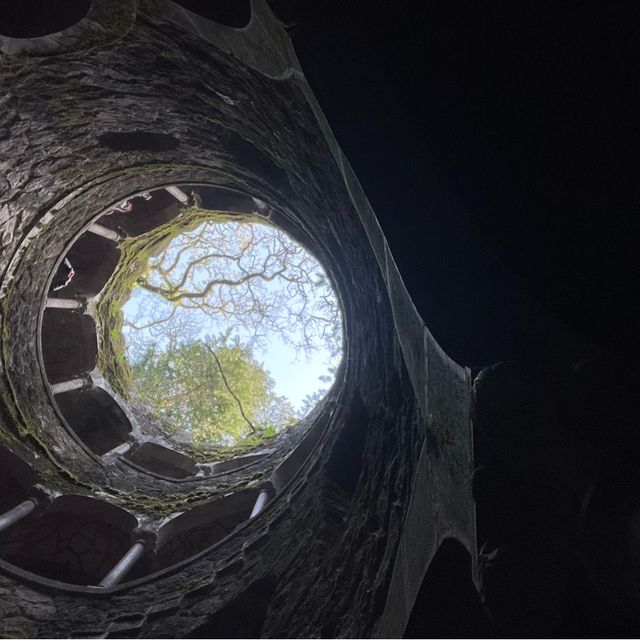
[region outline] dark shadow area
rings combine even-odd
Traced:
[[[344,420],[344,425],[336,442],[333,447],[325,468],[327,476],[349,495],[354,493],[362,468],[363,453],[365,448],[369,421],[369,417],[366,409],[357,390],[353,396],[352,403]]]
[[[28,464],[23,461],[17,456],[4,447],[0,447],[0,513],[10,510],[29,497],[29,491],[38,481],[38,477]]]
[[[239,213],[248,213],[256,209],[256,205],[254,201],[251,197],[225,189],[221,189],[214,187],[207,187],[199,186],[194,188],[201,200],[201,208],[210,210]]]
[[[33,38],[55,33],[63,30],[79,22],[88,12],[91,6],[91,0],[5,0],[0,11],[0,35],[18,38]]]
[[[640,630],[640,472],[637,467],[638,459],[636,451],[625,460],[621,459],[595,482],[582,515],[581,530],[581,540],[588,572],[599,592],[606,595],[616,616],[636,620],[636,630]]]
[[[472,581],[472,568],[470,555],[463,545],[452,539],[447,539],[440,546],[428,569],[419,591],[405,630],[404,638],[471,638],[484,637],[487,630],[479,595]]]
[[[482,597],[499,637],[637,637],[640,629],[640,590],[639,479],[636,462],[640,454],[640,437],[636,426],[638,373],[633,363],[603,355],[579,362],[576,366],[510,362],[500,363],[480,372],[473,385],[476,472],[474,479]]]
[[[148,192],[152,196],[148,200],[140,196],[130,199],[132,210],[124,212],[114,210],[107,215],[103,216],[99,219],[99,224],[119,232],[126,236],[135,237],[148,232],[170,221],[178,215],[180,210],[178,200],[164,189],[158,189]]]
[[[285,28],[289,30],[294,30],[299,21],[302,14],[302,9],[298,0],[267,0],[269,7],[282,23]]]
[[[217,23],[223,25],[236,28],[241,28],[247,25],[251,17],[251,11],[250,0],[175,0],[177,4],[192,12]]]
[[[274,162],[274,160],[266,153],[234,131],[227,129],[222,137],[224,150],[230,154],[235,160],[239,168],[245,167],[259,177],[272,188],[276,188],[282,185],[288,184],[288,177],[284,169]]]
[[[45,369],[50,384],[66,381],[81,376],[95,368],[97,360],[97,341],[95,323],[92,317],[66,310],[56,309],[45,309],[42,324],[42,350]]]
[[[244,592],[231,602],[213,615],[205,623],[191,631],[185,638],[262,638],[262,630],[266,617],[269,604],[275,591],[277,581],[274,576],[268,575],[251,584]]]
[[[134,131],[130,132],[109,132],[99,135],[99,145],[114,151],[163,151],[176,149],[180,143],[172,134],[142,131]]]
[[[102,389],[96,388],[88,390],[73,391],[56,395],[56,401],[61,412],[70,427],[87,447],[97,455],[102,455],[128,440],[132,427],[127,417],[110,395]]]
[[[626,354],[640,355],[639,281],[636,275],[640,219],[635,213],[640,196],[638,165],[640,95],[635,89],[640,67],[637,51],[639,7],[632,3],[610,5],[538,3],[530,7],[400,1],[393,3],[329,0],[323,3],[277,2],[300,10],[292,40],[306,75],[378,218],[415,305],[441,346],[459,363],[483,365],[503,359],[553,357],[592,344]]]
[[[57,291],[50,290],[49,297],[66,298],[75,296],[92,297],[98,294],[105,285],[113,273],[120,257],[120,252],[113,241],[90,232],[84,232],[70,248],[66,256],[73,268],[74,274],[68,285]],[[67,276],[67,270],[63,262],[61,263],[52,281],[52,290],[58,282],[63,282]]]

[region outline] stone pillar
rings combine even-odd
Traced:
[[[260,491],[250,515],[250,520],[260,514],[267,504],[269,500],[269,495],[268,491],[264,489]]]
[[[46,308],[51,308],[73,310],[81,309],[83,306],[82,301],[74,299],[54,298],[48,298],[46,304]]]
[[[120,235],[115,231],[94,222],[88,229],[88,231],[94,234],[116,242],[120,242]]]
[[[28,515],[34,510],[37,505],[37,500],[33,498],[30,498],[8,511],[0,515],[0,531],[3,531]]]
[[[100,587],[109,588],[118,585],[135,565],[143,555],[145,546],[143,541],[137,540],[132,546],[111,570],[100,583]]]
[[[86,381],[81,378],[76,378],[74,379],[51,385],[51,390],[54,395],[70,391],[81,389],[86,386]]]

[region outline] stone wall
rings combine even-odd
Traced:
[[[69,241],[110,205],[142,190],[184,182],[223,186],[262,200],[272,211],[270,218],[313,251],[332,277],[343,306],[346,340],[345,359],[332,393],[311,419],[310,432],[318,434],[298,456],[268,508],[224,539],[177,564],[109,590],[68,585],[33,575],[0,559],[0,631],[5,635],[181,637],[206,632],[223,637],[239,632],[239,617],[255,621],[252,633],[283,637],[401,635],[426,568],[444,537],[456,537],[474,554],[474,507],[470,496],[471,450],[468,372],[449,360],[437,346],[414,309],[366,198],[342,155],[303,76],[285,34],[262,0],[253,1],[253,19],[244,31],[216,25],[163,0],[96,2],[88,16],[62,36],[32,43],[31,53],[16,51],[0,38],[0,79],[6,90],[0,101],[0,219],[2,346],[0,436],[4,445],[31,466],[50,491],[96,497],[129,510],[141,521],[158,521],[164,515],[205,504],[222,486],[216,479],[180,485],[156,478],[122,462],[106,465],[79,446],[53,409],[37,352],[40,317],[48,279]],[[256,487],[256,478],[238,475],[233,488]]]

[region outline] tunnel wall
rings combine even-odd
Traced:
[[[173,184],[199,182],[244,192],[268,204],[271,219],[311,248],[327,269],[339,292],[345,318],[346,356],[333,391],[306,427],[315,436],[267,509],[210,548],[152,575],[107,591],[94,587],[71,587],[0,562],[1,633],[59,637],[82,636],[178,637],[230,617],[219,614],[258,585],[269,584],[260,612],[262,636],[401,636],[428,565],[444,537],[457,538],[475,555],[473,502],[469,491],[472,458],[468,403],[470,374],[443,354],[414,308],[366,197],[338,146],[303,75],[283,28],[276,22],[263,0],[254,0],[251,23],[240,30],[211,23],[165,0],[95,2],[88,16],[62,35],[19,44],[0,37],[0,79],[9,90],[0,100],[0,221],[2,345],[0,436],[3,444],[37,471],[42,483],[57,493],[96,496],[129,511],[142,523],[204,504],[230,487],[222,484],[176,486],[118,461],[107,465],[80,446],[54,411],[40,364],[37,339],[48,278],[70,239],[81,232],[105,207],[141,190]],[[239,474],[235,489],[256,487],[273,471],[275,463],[252,476]]]

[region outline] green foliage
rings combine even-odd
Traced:
[[[338,307],[327,277],[304,250],[284,235],[246,215],[240,223],[235,215],[192,208],[183,210],[177,218],[140,236],[126,239],[121,245],[121,261],[98,301],[99,367],[114,389],[128,400],[143,403],[151,414],[160,418],[159,430],[183,443],[185,450],[202,461],[216,460],[260,446],[297,420],[324,394],[319,391],[309,398],[305,411],[296,413],[287,399],[274,393],[274,381],[252,354],[269,340],[271,333],[306,354],[323,347],[335,357],[341,346],[341,326]],[[215,351],[233,394],[229,392],[209,347]],[[203,340],[204,332],[227,331],[226,337]],[[234,394],[238,397],[248,421],[242,415]],[[228,340],[231,333],[239,338],[235,343]]]
[[[99,331],[98,367],[114,389],[125,398],[129,400],[131,383],[131,373],[128,361],[125,356],[126,345],[122,330],[124,320],[122,308],[130,297],[138,279],[147,270],[150,257],[162,253],[176,237],[195,228],[206,221],[224,222],[234,218],[231,214],[195,208],[185,208],[175,219],[140,236],[125,239],[120,245],[121,258],[113,275],[97,300],[96,313]],[[253,216],[245,216],[246,220],[251,221]],[[135,173],[134,168],[128,173]]]
[[[216,340],[209,339],[150,346],[131,366],[135,394],[166,423],[172,435],[197,446],[232,446],[255,438],[253,427],[259,436],[267,438],[295,421],[295,411],[287,399],[274,393],[274,380],[253,357],[249,349],[222,337]],[[219,368],[209,349],[215,351],[229,388],[225,383]]]

